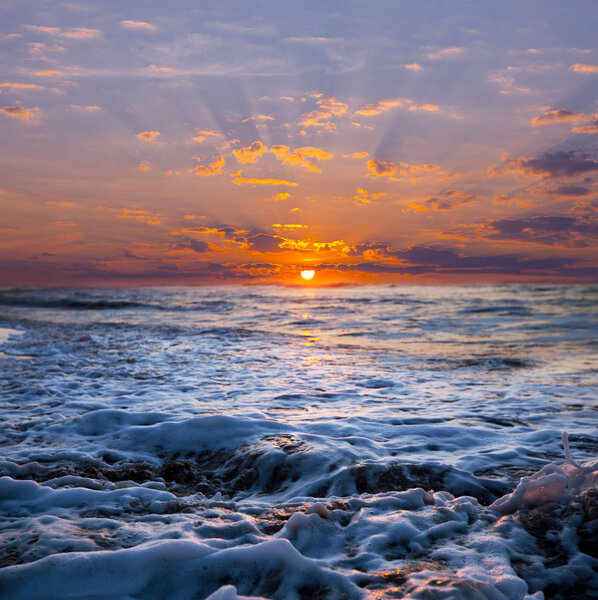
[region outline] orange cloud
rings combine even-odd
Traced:
[[[1,107],[0,111],[10,117],[22,120],[30,123],[34,122],[38,119],[39,115],[39,109],[36,107],[28,108],[18,105],[20,106],[9,106]]]
[[[291,151],[289,147],[284,145],[275,145],[270,148],[270,152],[274,153],[276,158],[287,164],[301,166],[312,172],[321,172],[321,169],[312,164],[309,160],[311,158],[326,160],[332,158],[333,154],[321,149],[313,147],[302,147]]]
[[[394,107],[400,106],[405,102],[399,98],[394,100],[385,100],[377,102],[378,103],[369,104],[360,109],[354,112],[357,115],[370,116],[377,115],[390,109]]]
[[[274,228],[283,229],[291,229],[289,230],[298,229],[304,229],[308,228],[308,226],[301,224],[272,224],[273,229]]]
[[[0,88],[4,88],[10,91],[19,90],[23,90],[36,89],[41,90],[45,87],[34,84],[30,84],[11,82],[0,82]]]
[[[25,27],[29,30],[53,36],[59,36],[70,39],[82,40],[83,39],[91,39],[96,38],[102,35],[101,30],[80,27],[67,30],[63,30],[57,27],[52,27],[32,25],[26,25]]]
[[[576,72],[589,73],[598,73],[598,65],[583,64],[577,63],[570,67],[570,69]]]
[[[57,35],[60,33],[61,29],[57,27],[52,27],[32,25],[25,25],[25,28],[31,31],[35,31],[46,34],[51,35]]]
[[[375,176],[380,177],[389,177],[392,179],[396,179],[393,175],[406,175],[408,165],[404,163],[397,164],[390,162],[382,161],[374,159],[370,159],[367,163],[368,170]]]
[[[346,113],[348,109],[348,105],[335,99],[333,96],[328,98],[322,98],[316,101],[317,103],[323,110],[331,112],[334,115],[341,115]]]
[[[102,109],[97,105],[89,105],[85,106],[75,105],[71,105],[71,109],[72,108],[76,110],[92,111],[91,112],[99,111]]]
[[[92,29],[79,27],[66,31],[60,33],[61,36],[67,38],[79,40],[88,39],[93,39],[101,36],[102,32],[97,29]]]
[[[65,207],[71,207],[75,205],[71,202],[67,201],[54,201],[50,200],[45,202],[45,204],[56,206]]]
[[[586,119],[586,115],[562,109],[555,109],[551,110],[547,110],[540,116],[535,117],[530,120],[530,124],[534,126],[539,126],[556,123],[565,123],[574,122]]]
[[[274,200],[278,201],[288,199],[286,198],[291,198],[292,196],[290,193],[286,192],[281,192],[274,197]]]
[[[192,138],[195,142],[201,143],[210,137],[218,137],[216,138],[224,137],[219,133],[214,131],[206,130],[202,130],[198,132],[198,135]]]
[[[386,195],[386,193],[384,192],[371,193],[364,189],[360,188],[356,190],[356,192],[352,199],[358,204],[366,204],[370,203],[372,199],[378,199],[378,198]]]
[[[330,131],[335,129],[335,124],[329,121],[330,117],[344,115],[348,110],[348,105],[337,100],[333,97],[320,97],[316,102],[319,108],[315,110],[302,115],[303,119],[299,121],[299,126],[306,127],[321,127]],[[316,94],[312,97],[318,97],[320,94]]]
[[[137,134],[136,137],[141,140],[147,142],[153,142],[157,139],[161,132],[157,131],[144,131]]]
[[[436,60],[445,58],[449,58],[459,56],[463,54],[466,48],[460,47],[449,47],[437,51],[431,52],[427,54],[428,59],[432,60]]]
[[[160,219],[156,216],[153,216],[143,210],[123,208],[118,211],[117,217],[124,219],[131,219],[138,220],[146,224],[153,225],[160,225],[161,223]]]
[[[576,133],[587,134],[597,134],[598,132],[598,122],[597,124],[591,125],[581,126],[575,127],[571,130]]]
[[[415,103],[410,103],[409,110],[410,111],[439,112],[440,108],[436,105],[432,104],[427,104],[429,103],[419,105]]]
[[[124,20],[119,23],[122,28],[133,30],[137,30],[156,31],[156,26],[150,23],[141,21]]]
[[[33,75],[40,77],[53,77],[62,76],[63,74],[61,71],[52,69],[41,69],[43,70],[38,70],[34,71]]]
[[[239,172],[233,175],[233,182],[237,185],[278,185],[297,186],[298,184],[294,182],[278,179],[267,178],[263,179],[257,178],[248,178],[242,177],[241,172]]]
[[[209,166],[207,167],[199,164],[189,171],[195,173],[200,176],[212,176],[220,174],[225,164],[225,158],[222,156],[216,156],[213,160]]]
[[[268,115],[260,114],[255,116],[249,117],[241,121],[244,123],[254,120],[260,121],[271,121],[275,120],[273,116]]]
[[[255,163],[258,158],[267,150],[266,146],[260,141],[254,141],[251,145],[237,150],[233,150],[233,153],[239,163]]]
[[[138,169],[142,171],[151,171],[151,165],[150,165],[146,162],[142,162],[138,165]]]
[[[404,68],[411,71],[419,71],[423,68],[417,63],[412,63],[408,64],[406,64],[405,63]]]

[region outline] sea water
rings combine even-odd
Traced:
[[[517,285],[464,287],[349,286],[340,288],[250,286],[119,289],[0,289],[0,597],[10,599],[190,599],[231,600],[245,596],[277,599],[406,598],[487,599],[598,598],[598,400],[598,286]],[[561,432],[569,432],[570,455],[565,459]]]

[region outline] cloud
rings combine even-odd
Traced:
[[[267,150],[266,146],[260,141],[254,141],[251,145],[237,150],[233,150],[233,153],[239,163],[255,163],[258,158]]]
[[[85,106],[75,105],[71,104],[70,107],[75,110],[82,111],[96,112],[101,110],[101,108],[97,105],[89,105]]]
[[[197,253],[206,253],[212,251],[213,247],[208,243],[204,241],[195,240],[190,238],[182,241],[177,244],[178,247],[184,248],[188,248],[192,250]]]
[[[285,164],[289,164],[295,166],[301,166],[312,172],[321,172],[321,169],[311,163],[309,159],[313,159],[326,160],[332,158],[333,154],[321,149],[313,147],[302,147],[291,151],[289,147],[284,145],[275,145],[270,148],[270,152],[274,153],[276,158]]]
[[[391,162],[383,161],[375,159],[371,159],[367,161],[368,170],[375,176],[380,177],[388,177],[395,180],[397,179],[394,175],[406,175],[407,171],[408,165],[404,163],[400,163],[396,164]]]
[[[474,202],[483,197],[477,194],[468,194],[459,192],[455,190],[450,190],[440,197],[431,197],[425,200],[425,202],[421,204],[414,203],[408,204],[408,207],[418,212],[441,211],[448,211],[464,204]]]
[[[156,141],[160,134],[160,132],[158,131],[144,131],[137,134],[136,137],[140,140],[147,142],[152,142]]]
[[[79,27],[74,29],[63,32],[60,34],[62,37],[79,40],[90,39],[94,39],[101,36],[102,32],[97,29],[83,28]]]
[[[224,136],[222,134],[214,131],[206,130],[202,130],[197,133],[199,134],[192,138],[195,142],[199,143],[203,142],[210,137],[220,138]]]
[[[160,225],[161,223],[160,218],[151,214],[144,210],[138,209],[133,209],[123,208],[119,210],[116,210],[118,218],[125,219],[129,219],[138,220],[146,224],[153,225]]]
[[[417,63],[412,63],[408,64],[405,64],[403,65],[406,70],[415,71],[419,71],[423,68]]]
[[[427,55],[428,59],[433,60],[437,60],[441,59],[452,58],[463,55],[465,51],[465,47],[456,47],[454,46],[430,52]]]
[[[330,38],[318,36],[299,36],[286,38],[283,41],[287,43],[296,43],[310,45],[326,45],[328,44],[342,42],[343,38],[335,37],[337,38]]]
[[[41,69],[33,72],[33,75],[40,77],[59,77],[63,76],[63,75],[62,71],[57,70],[53,69]]]
[[[577,113],[563,109],[546,110],[541,116],[535,117],[530,120],[530,124],[534,126],[538,126],[556,123],[568,123],[583,120],[587,118],[583,113]]]
[[[16,90],[41,90],[46,89],[43,87],[36,84],[23,83],[11,82],[0,82],[0,88],[7,89],[12,92]]]
[[[566,177],[598,171],[598,161],[583,155],[579,157],[572,151],[561,151],[553,153],[545,153],[542,158],[526,158],[522,157],[517,159],[508,157],[503,160],[509,166],[505,171],[496,170],[490,170],[490,174],[500,174],[503,172],[515,171],[527,175],[547,177]]]
[[[598,65],[583,64],[577,63],[571,66],[570,69],[576,72],[587,73],[598,73]]]
[[[285,238],[263,233],[259,233],[246,238],[247,242],[251,249],[263,253],[279,252],[286,251],[280,245],[285,242]]]
[[[362,188],[356,190],[354,197],[353,195],[353,200],[358,204],[367,204],[371,202],[371,200],[375,200],[387,194],[384,192],[380,192],[372,193]]]
[[[317,100],[317,104],[323,109],[330,112],[334,115],[341,115],[345,114],[348,110],[348,105],[335,99],[334,97],[328,97]]]
[[[574,127],[572,131],[576,133],[587,134],[597,134],[598,132],[598,120],[595,125],[590,125]]]
[[[551,191],[549,193],[562,196],[574,197],[578,197],[585,196],[591,193],[591,189],[585,187],[573,185],[564,186]]]
[[[151,165],[146,162],[142,162],[138,165],[138,169],[142,171],[151,171],[152,169]]]
[[[562,215],[548,216],[534,216],[515,219],[500,219],[488,221],[488,238],[533,243],[553,246],[576,247],[594,246],[598,241],[598,219],[586,214],[579,216]]]
[[[237,185],[277,185],[296,186],[299,185],[295,182],[280,179],[266,178],[248,178],[242,177],[241,172],[239,172],[233,175],[233,182]]]
[[[257,121],[271,121],[275,120],[275,118],[269,115],[261,114],[257,114],[259,115],[252,116],[242,120],[242,123],[244,123],[252,121],[252,120]]]
[[[407,107],[409,111],[438,112],[440,111],[440,107],[434,104],[429,103],[419,104],[413,100],[408,98],[396,98],[398,99],[384,100],[369,104],[355,111],[354,115],[367,116],[375,116],[396,107]]]
[[[409,111],[413,111],[434,112],[440,112],[440,107],[436,105],[428,103],[421,104],[411,103],[409,107]]]
[[[61,32],[61,28],[57,27],[53,27],[33,25],[25,25],[24,27],[30,31],[33,31],[50,35],[57,35]]]
[[[189,171],[201,176],[214,176],[220,174],[225,164],[225,158],[222,156],[215,156],[209,166],[202,166],[200,163]]]
[[[64,30],[58,27],[52,27],[32,25],[25,25],[26,29],[53,36],[58,36],[69,39],[81,40],[92,39],[100,37],[102,33],[99,29],[95,29],[80,27]]]
[[[454,251],[453,249],[433,246],[412,246],[397,250],[391,250],[386,244],[376,243],[364,243],[353,246],[351,256],[362,256],[372,258],[372,262],[349,265],[336,265],[337,269],[374,273],[419,274],[448,274],[452,275],[483,274],[566,276],[568,267],[578,260],[568,257],[551,257],[536,259],[516,254],[482,255],[468,255]],[[382,262],[380,258],[390,258],[401,262]],[[571,274],[576,275],[574,269]]]
[[[394,100],[383,100],[376,103],[369,104],[360,109],[356,110],[354,115],[370,116],[377,115],[390,109],[394,107],[398,107],[404,104],[404,100],[400,99],[396,99]]]
[[[135,30],[156,31],[157,27],[150,23],[142,21],[124,20],[119,23],[121,27],[127,29],[131,30]]]
[[[576,133],[589,134],[594,134],[598,133],[598,112],[592,116],[595,119],[593,124],[575,127],[571,130]]]
[[[348,113],[348,105],[337,100],[333,97],[322,97],[317,100],[318,109],[304,114],[298,124],[302,127],[321,127],[330,131],[335,130],[335,125],[328,120],[333,116],[340,116]]]
[[[25,121],[31,123],[35,122],[38,120],[40,112],[37,107],[27,108],[19,105],[17,106],[10,106],[0,107],[0,112],[1,112],[10,117]]]
[[[281,192],[274,197],[274,200],[277,201],[284,200],[288,198],[291,198],[292,196],[290,193],[286,192]]]

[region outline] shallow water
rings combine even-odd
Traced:
[[[598,598],[596,497],[590,488],[570,501],[531,506],[503,517],[488,506],[548,463],[564,459],[560,432],[570,431],[571,454],[576,461],[593,461],[598,450],[598,286],[391,287],[329,288],[230,287],[97,290],[71,289],[0,289],[0,384],[2,389],[0,483],[0,581],[14,598],[227,598],[240,594],[270,598],[536,598]]]

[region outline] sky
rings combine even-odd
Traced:
[[[0,285],[119,285],[228,283],[298,283],[301,268],[317,271],[311,285],[354,283],[431,283],[529,281],[595,282],[598,278],[598,2],[594,0],[462,0],[230,1],[100,0],[86,1],[0,0]]]

